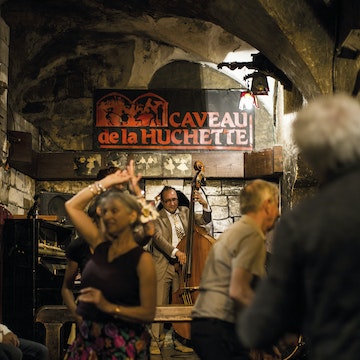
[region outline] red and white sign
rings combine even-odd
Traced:
[[[239,103],[241,91],[225,90],[196,90],[174,89],[162,89],[160,90],[96,90],[94,98],[94,143],[96,149],[117,149],[148,150],[152,149],[165,150],[229,150],[248,151],[254,148],[254,110],[248,111],[239,109]]]

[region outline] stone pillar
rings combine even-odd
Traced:
[[[0,16],[0,142],[1,146],[0,153],[0,206],[7,204],[8,194],[8,185],[10,177],[7,170],[7,154],[8,150],[7,141],[7,93],[8,75],[9,53],[9,28]],[[0,321],[2,321],[2,280],[3,276],[2,272],[3,262],[3,256],[2,252],[3,245],[2,240],[3,228],[5,220],[2,215],[0,222],[0,267]]]
[[[8,109],[8,83],[9,55],[10,33],[9,27],[0,16],[0,147],[0,184],[1,188],[0,195],[0,203],[4,206],[13,214],[24,214],[32,206],[35,187],[35,181],[31,178],[8,166],[7,161],[10,149],[10,144],[7,133],[8,130],[26,131],[34,127],[29,125],[26,127],[22,125],[27,121],[22,119],[15,113],[11,113],[11,118],[8,118],[7,107]],[[16,126],[16,122],[21,125]]]
[[[7,203],[8,195],[8,191],[9,175],[6,167],[7,165],[8,146],[7,137],[7,97],[8,93],[7,89],[8,85],[8,76],[9,54],[9,39],[10,33],[9,28],[0,16],[0,142],[1,146],[0,151],[0,183],[2,189],[0,193],[0,203],[5,204]]]

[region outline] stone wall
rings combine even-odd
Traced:
[[[34,150],[38,150],[38,132],[30,123],[13,113],[11,108],[8,109],[8,96],[11,96],[7,89],[8,79],[9,53],[9,41],[10,33],[9,28],[0,16],[0,142],[1,146],[0,153],[0,182],[1,186],[0,199],[0,203],[8,209],[13,214],[24,214],[31,206],[33,202],[33,198],[35,191],[35,180],[10,167],[8,163],[8,156],[11,149],[11,139],[8,138],[7,133],[8,130],[14,130],[32,133],[33,143],[32,145]]]
[[[24,213],[24,209],[28,208],[31,203],[27,197],[34,193],[35,183],[32,179],[9,167],[7,160],[10,149],[10,143],[7,138],[8,124],[8,116],[13,115],[8,113],[7,106],[8,92],[7,88],[8,80],[9,50],[9,37],[10,33],[8,27],[1,17],[0,19],[0,86],[0,113],[0,143],[2,147],[0,151],[1,156],[0,181],[1,185],[0,200],[1,204],[6,207],[11,213],[22,214]]]
[[[207,228],[208,233],[216,239],[233,223],[239,219],[241,215],[240,208],[240,191],[248,181],[241,179],[235,180],[217,179],[206,180],[206,185],[199,189],[205,199],[206,198],[212,210],[212,215],[213,221]],[[165,185],[173,187],[182,192],[190,199],[191,193],[191,181],[179,179],[162,179],[154,180],[144,180],[144,187],[146,199],[150,201],[156,201],[157,197]],[[41,187],[53,192],[61,192],[73,194],[92,183],[92,182],[81,181],[77,182],[42,182]],[[202,208],[199,204],[195,204],[195,213],[201,212]]]
[[[15,112],[4,125],[10,127],[6,130],[26,131],[31,133],[33,141],[32,147],[34,151],[41,151],[52,152],[68,150],[80,151],[92,149],[92,118],[91,114],[92,102],[92,95],[90,91],[85,94],[80,93],[80,98],[72,99],[70,92],[67,96],[45,86],[43,91],[50,96],[49,102],[49,108],[53,109],[54,113],[49,112],[49,118],[43,120],[50,123],[54,115],[62,118],[63,127],[59,129],[47,128],[49,131],[39,131]],[[141,59],[149,52],[146,43],[138,42],[136,47],[127,48],[125,61],[130,68],[137,69],[147,77],[137,74],[136,88],[209,88],[218,89],[243,88],[242,84],[231,78],[222,74],[206,65],[191,61],[187,54],[182,54],[176,59],[162,57],[162,52],[157,51],[151,54],[158,60],[150,63],[145,68],[138,65],[134,59]],[[11,212],[15,214],[26,214],[34,202],[33,197],[42,190],[73,194],[89,183],[85,181],[36,181],[24,175],[13,169],[9,169],[4,173],[7,192],[2,201],[8,205]],[[229,181],[221,178],[219,173],[219,180],[210,180],[206,189],[213,212],[214,221],[212,231],[216,237],[240,216],[238,196],[245,180]],[[262,103],[263,97],[259,97],[260,108],[256,109],[255,140],[255,151],[273,147],[277,142],[276,128],[273,121],[274,116]],[[145,188],[148,200],[152,200],[160,191],[163,185],[167,183],[185,192],[189,197],[190,188],[189,181],[160,179],[154,180],[145,179]],[[101,77],[98,73],[82,73],[84,83],[92,83],[91,89],[96,88],[116,87],[121,88],[134,87],[133,77],[129,78],[123,77],[121,82],[108,83],[108,78]],[[85,134],[76,131],[80,121],[88,123],[86,136],[88,140],[84,141]],[[68,99],[76,101],[79,106],[71,106]],[[2,133],[5,138],[6,126]],[[278,95],[272,92],[269,97]],[[57,94],[54,99],[50,94]],[[66,86],[59,88],[67,90]],[[111,71],[108,76],[114,75]],[[38,124],[42,128],[42,123]]]
[[[1,184],[0,201],[3,204],[7,204],[8,196],[8,191],[9,175],[7,167],[8,145],[6,132],[7,130],[7,90],[5,89],[8,83],[9,43],[9,29],[1,17],[0,18],[0,81],[3,86],[0,92],[0,142],[1,146],[0,153],[0,186]]]
[[[199,190],[207,200],[212,210],[212,214],[213,222],[207,228],[208,232],[216,239],[234,222],[239,219],[241,215],[240,210],[240,206],[239,195],[241,190],[245,184],[245,180],[241,179],[237,180],[207,180],[206,185]],[[145,182],[145,190],[147,200],[154,200],[165,185],[171,186],[181,191],[190,199],[191,193],[191,182],[180,180],[149,180]],[[195,206],[195,212],[197,213],[202,211],[202,206]]]

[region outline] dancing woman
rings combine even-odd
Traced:
[[[94,254],[87,263],[83,272],[77,312],[83,319],[77,337],[69,347],[65,358],[69,360],[82,359],[148,359],[150,339],[145,325],[152,322],[155,314],[156,294],[156,277],[152,256],[142,248],[135,239],[134,233],[141,225],[151,219],[152,213],[149,209],[144,210],[144,202],[124,191],[117,189],[115,185],[124,184],[132,180],[128,170],[118,171],[83,189],[72,198],[66,202],[65,206],[72,222],[78,231],[94,250]],[[102,226],[97,226],[84,210],[93,197],[102,194],[97,210]]]

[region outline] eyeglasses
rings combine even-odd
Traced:
[[[178,202],[178,198],[170,198],[172,199],[167,199],[162,201],[166,204],[170,204],[172,202]]]

